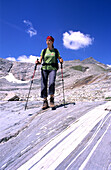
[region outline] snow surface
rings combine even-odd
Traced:
[[[28,83],[30,81],[23,81],[16,79],[12,73],[8,73],[8,75],[4,77],[1,77],[0,79],[5,78],[7,81],[15,83],[21,83],[19,84],[24,83]]]

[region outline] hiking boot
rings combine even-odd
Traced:
[[[54,102],[54,97],[51,97],[50,100],[50,106],[51,108],[55,107]]]
[[[48,101],[46,100],[44,100],[42,109],[44,110],[48,108]]]

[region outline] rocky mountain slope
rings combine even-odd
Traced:
[[[111,95],[110,91],[111,87],[110,88],[111,80],[111,69],[107,66],[95,60],[95,59],[91,57],[81,61],[79,60],[65,61],[63,65],[64,78],[65,92],[65,96],[66,102],[84,101],[88,101],[103,100],[110,99]],[[7,100],[16,95],[18,96],[20,100],[24,101],[26,100],[30,85],[30,81],[32,74],[33,76],[34,68],[34,64],[29,63],[13,62],[0,58],[0,100]],[[36,72],[29,100],[37,100],[41,101],[40,94],[40,78],[41,66],[38,66]],[[56,91],[55,96],[56,96],[55,100],[58,101],[62,101],[62,95],[63,97],[62,90],[61,71],[60,67],[57,73],[56,84]]]
[[[49,169],[84,169],[82,167],[87,159],[87,164],[86,169],[110,169],[111,167],[111,142],[110,138],[111,126],[111,101],[107,102],[105,101],[111,99],[110,87],[111,83],[111,71],[109,67],[97,61],[91,57],[82,61],[78,60],[69,61],[65,61],[63,65],[64,76],[65,94],[66,106],[63,105],[63,95],[62,86],[61,69],[58,70],[57,74],[56,85],[55,102],[57,105],[56,110],[49,109],[44,111],[41,108],[42,104],[42,100],[40,97],[40,79],[41,66],[38,66],[35,76],[28,104],[27,110],[24,109],[30,85],[30,80],[34,70],[34,64],[27,63],[13,62],[4,59],[0,59],[0,132],[0,170],[15,170],[19,168],[20,170],[29,169],[42,169],[40,168]],[[7,101],[16,95],[16,99],[21,101]],[[49,163],[55,165],[55,168],[50,168]],[[42,157],[40,157],[42,151]],[[53,158],[54,154],[55,161]]]

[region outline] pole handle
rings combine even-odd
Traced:
[[[36,62],[34,70],[36,70],[37,66],[38,63],[37,64]],[[37,62],[39,61],[38,57],[37,59]]]

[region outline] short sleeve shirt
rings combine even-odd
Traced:
[[[44,70],[57,70],[57,68],[49,64],[56,63],[56,54],[54,49],[50,50],[47,48],[44,56],[44,62],[49,65],[43,65],[42,68]],[[43,51],[44,51],[43,49],[40,55],[43,56]],[[58,56],[60,56],[60,54],[58,50],[57,49],[58,53]]]

